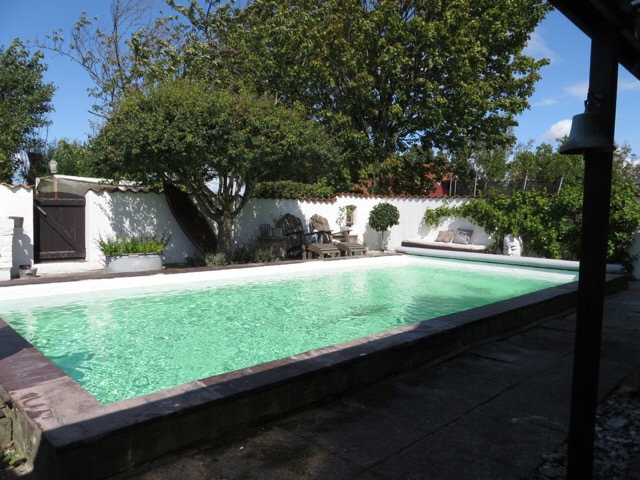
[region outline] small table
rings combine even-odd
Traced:
[[[357,243],[357,235],[353,235],[349,234],[350,230],[343,230],[343,231],[336,233],[332,234],[333,239],[342,242],[353,244]]]
[[[280,259],[285,259],[287,256],[288,243],[289,237],[273,236],[258,236],[256,240],[256,246],[260,248],[269,248],[273,249],[277,252]]]

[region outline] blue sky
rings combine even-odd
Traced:
[[[530,100],[531,108],[518,117],[519,126],[514,130],[519,141],[540,143],[544,141],[554,143],[554,138],[568,133],[572,116],[583,112],[588,82],[589,39],[558,12],[551,12],[535,31],[526,52],[536,58],[549,57],[552,63],[541,70],[542,78],[536,86],[536,91]],[[0,44],[6,48],[13,38],[44,40],[47,34],[58,28],[69,31],[82,10],[86,10],[89,16],[97,15],[104,20],[108,18],[108,0],[66,0],[62,1],[42,0],[0,0],[2,7],[0,18]],[[52,124],[45,133],[50,141],[65,138],[84,140],[91,131],[89,111],[92,101],[86,93],[91,84],[87,74],[77,65],[65,58],[45,51],[45,62],[50,66],[44,79],[58,86],[53,101],[55,109],[51,116]],[[620,66],[616,128],[616,142],[629,144],[634,152],[640,155],[640,130],[637,126],[637,117],[640,110],[640,82]]]
[[[530,101],[531,109],[524,112],[518,119],[519,125],[514,132],[522,142],[532,139],[537,142],[545,141],[552,143],[554,138],[568,134],[572,116],[583,112],[588,86],[590,46],[589,38],[557,11],[554,11],[538,26],[527,47],[527,53],[537,58],[549,58],[552,62],[541,70],[542,79],[536,85],[536,90]],[[620,144],[628,143],[636,154],[640,155],[640,129],[638,129],[638,115],[640,104],[640,81],[634,77],[624,68],[620,66],[619,73],[616,125],[616,142]]]

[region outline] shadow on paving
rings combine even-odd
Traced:
[[[543,454],[551,452],[566,440],[568,427],[573,343],[573,313],[547,319],[536,326],[513,336],[489,341],[436,365],[427,365],[356,391],[324,405],[304,410],[277,420],[242,438],[224,445],[212,446],[202,445],[152,464],[132,477],[138,480],[182,479],[380,479],[529,479],[543,460]],[[640,282],[631,282],[628,290],[607,299],[604,320],[600,393],[602,397],[640,371]]]

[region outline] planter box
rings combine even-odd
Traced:
[[[162,270],[162,256],[159,254],[125,254],[127,255],[107,256],[105,268],[107,272],[113,273],[134,272],[157,270]]]

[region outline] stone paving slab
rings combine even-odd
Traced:
[[[388,479],[420,479],[457,480],[464,479],[485,480],[514,479],[512,466],[486,454],[485,445],[486,439],[465,425],[453,425],[447,429],[440,431],[423,439],[409,448],[393,456],[373,469]]]
[[[497,422],[500,418],[506,418],[515,423],[527,422],[566,433],[569,423],[569,402],[565,401],[568,397],[563,392],[571,388],[565,385],[571,383],[571,372],[570,371],[550,372],[547,379],[534,378],[522,385],[505,392],[488,404],[491,408],[490,412]],[[487,412],[486,407],[480,410]],[[558,390],[552,387],[559,386]],[[552,388],[548,388],[551,384]]]
[[[424,432],[413,425],[410,419],[400,419],[369,412],[367,408],[359,408],[337,404],[328,409],[323,408],[305,412],[294,416],[279,424],[280,427],[327,450],[364,467],[368,467],[381,461],[424,436]]]
[[[235,479],[239,478],[296,480],[303,478],[325,479],[344,478],[353,478],[364,470],[356,465],[278,427],[271,427],[249,438],[232,442],[228,445],[210,452],[205,449],[192,453],[169,464],[160,471],[155,470],[147,472],[139,476],[139,480],[205,479]]]
[[[566,440],[570,398],[574,315],[567,314],[549,319],[539,325],[510,337],[492,340],[437,365],[428,365],[369,386],[327,404],[304,410],[273,422],[233,442],[219,446],[203,446],[147,466],[145,472],[132,477],[140,480],[178,478],[185,480],[204,478],[254,479],[318,478],[372,480],[395,479],[451,479],[498,480],[529,479],[546,454]],[[623,382],[637,380],[640,367],[640,284],[634,282],[627,291],[608,299],[605,312],[601,374],[601,397]]]

